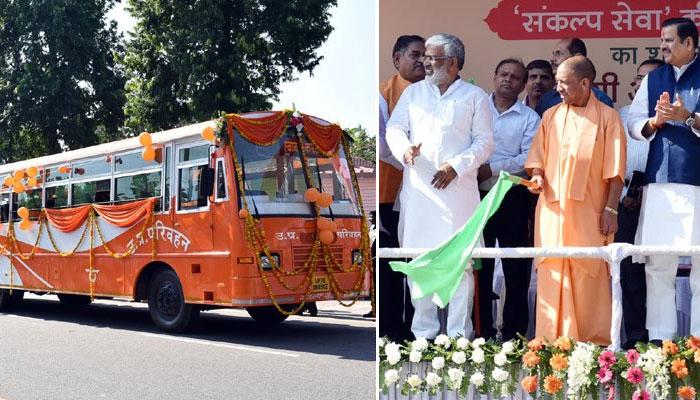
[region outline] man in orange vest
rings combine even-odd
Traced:
[[[412,83],[425,79],[425,72],[422,60],[425,50],[424,38],[416,35],[403,35],[397,39],[392,52],[393,63],[398,73],[391,78],[380,83],[379,144],[379,207],[378,224],[380,233],[379,240],[380,247],[399,247],[398,234],[398,212],[393,209],[401,185],[403,165],[391,155],[385,140],[385,126],[404,89]],[[387,336],[395,342],[411,338],[410,325],[412,310],[404,275],[390,270],[387,259],[381,259],[379,266],[379,336]]]

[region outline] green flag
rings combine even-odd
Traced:
[[[389,263],[393,270],[404,273],[412,280],[411,294],[413,299],[418,299],[428,296],[432,296],[432,301],[443,309],[452,298],[457,289],[473,251],[481,236],[488,219],[496,212],[507,192],[516,182],[520,182],[520,178],[501,171],[498,181],[481,202],[464,226],[450,238],[436,248],[414,259],[410,262],[393,261]]]

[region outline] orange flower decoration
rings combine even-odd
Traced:
[[[687,368],[685,359],[674,359],[671,364],[671,371],[678,379],[682,379],[686,377],[688,374],[688,368]]]
[[[563,387],[563,383],[560,379],[553,375],[550,375],[545,378],[544,383],[544,390],[548,393],[553,395],[560,391]]]
[[[690,349],[691,349],[695,351],[700,350],[700,337],[695,336],[691,336],[687,339],[686,346]]]
[[[699,363],[700,363],[700,350],[696,350],[694,353],[694,362]]]
[[[521,381],[521,385],[522,389],[528,393],[534,393],[537,389],[538,382],[537,380],[537,376],[527,376]]]
[[[527,345],[528,349],[534,352],[541,351],[544,347],[544,343],[540,340],[535,338],[535,339],[530,340]]]
[[[532,350],[525,353],[522,358],[523,364],[529,368],[533,368],[537,366],[541,360],[540,357]]]
[[[691,400],[695,399],[696,395],[696,392],[694,388],[690,386],[683,386],[678,389],[677,393],[680,398],[686,400]]]
[[[572,346],[571,340],[567,337],[562,336],[555,340],[553,344],[554,346],[555,347],[562,351],[566,352],[571,350]]]
[[[669,340],[664,340],[662,346],[662,350],[664,354],[669,355],[674,355],[678,353],[679,352],[679,348],[678,347],[673,341]]]
[[[567,357],[560,354],[555,354],[550,360],[550,364],[555,371],[561,371],[565,370],[568,366],[568,359]]]

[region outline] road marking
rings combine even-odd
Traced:
[[[203,340],[169,336],[165,335],[148,333],[140,333],[144,336],[157,338],[190,343],[220,347],[228,348],[238,350],[242,350],[261,353],[284,356],[289,357],[299,357],[299,355],[269,350],[265,350],[244,346],[240,346],[228,344],[219,343]]]

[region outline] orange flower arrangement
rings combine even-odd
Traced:
[[[560,354],[555,354],[550,360],[550,364],[555,371],[561,371],[565,370],[568,366],[568,359],[567,357]]]
[[[697,352],[700,348],[700,337],[695,336],[691,336],[687,339],[686,344],[686,346],[690,349],[691,349]]]
[[[555,347],[560,350],[566,352],[571,350],[572,346],[571,340],[567,337],[562,336],[557,339],[553,342],[554,347]]]
[[[533,368],[537,366],[541,360],[540,357],[532,350],[525,353],[522,358],[523,364],[529,368]]]
[[[699,363],[700,363],[700,350],[696,350],[694,353],[694,362]]]
[[[557,377],[553,375],[550,375],[545,378],[544,383],[544,390],[548,393],[553,395],[560,391],[563,387],[563,382]]]
[[[542,350],[544,347],[544,343],[540,340],[535,338],[535,339],[530,340],[527,345],[528,349],[531,351],[536,352]]]
[[[679,348],[678,347],[673,341],[669,340],[664,340],[662,346],[662,350],[664,354],[669,355],[674,355],[678,353],[679,352]]]
[[[682,379],[686,377],[688,374],[688,368],[687,368],[685,359],[674,359],[671,364],[671,371],[678,379]]]
[[[686,400],[691,400],[695,399],[696,395],[696,392],[694,388],[689,386],[683,386],[678,389],[677,393],[680,398]]]
[[[521,385],[522,389],[528,393],[534,393],[537,389],[538,382],[537,380],[537,376],[527,376],[521,381]]]

